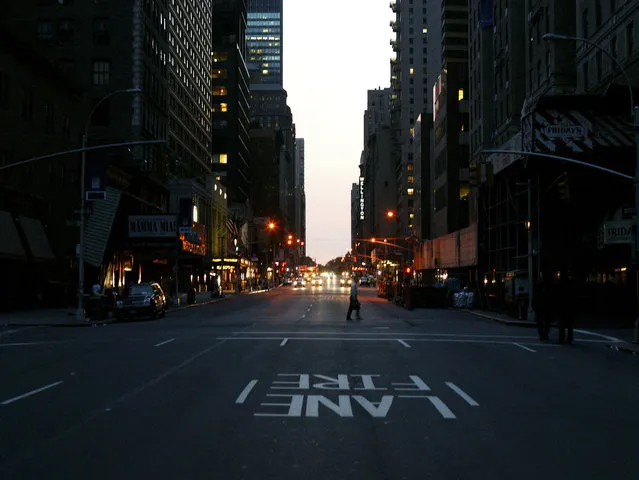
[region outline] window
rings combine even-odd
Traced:
[[[228,59],[228,53],[224,52],[213,52],[212,57],[214,63],[227,61]]]
[[[68,115],[62,115],[61,120],[61,129],[62,137],[65,139],[69,139],[70,137],[71,130],[70,125],[70,119]]]
[[[109,45],[110,41],[110,37],[109,22],[108,18],[95,18],[93,26],[93,41],[94,45]]]
[[[407,171],[412,172],[414,169],[414,165],[411,163],[410,162],[407,166]]]
[[[415,218],[415,214],[414,213],[410,213],[409,216],[410,219],[414,219]]]
[[[610,0],[610,13],[613,14],[616,12],[616,0]]]
[[[220,107],[222,113],[226,113],[228,110],[228,104],[226,103],[222,103],[221,102]]]
[[[23,90],[22,105],[22,119],[28,122],[32,121],[33,115],[33,94],[31,90],[27,87],[23,85],[22,90]]]
[[[458,91],[458,101],[462,101],[464,98],[464,89],[462,88],[461,87]]]
[[[37,24],[36,39],[39,44],[45,45],[49,45],[53,44],[55,38],[54,31],[54,25],[52,20],[45,19],[43,20],[38,20]]]
[[[110,61],[106,60],[94,60],[93,65],[93,85],[108,85],[110,78]]]
[[[224,79],[228,78],[228,73],[226,69],[214,69],[212,72],[212,78],[217,79]]]
[[[616,58],[617,56],[617,39],[616,35],[613,35],[610,41],[610,53],[612,57]]]
[[[9,104],[10,92],[10,79],[8,73],[4,72],[0,72],[0,109],[8,108]]]
[[[227,164],[228,162],[228,154],[219,154],[219,163],[222,164]]]
[[[425,34],[429,31],[428,30],[425,26],[423,29],[423,34]]]
[[[410,175],[411,176],[407,176],[407,182],[411,184],[414,183],[414,176]]]
[[[409,70],[409,74],[412,75],[414,74],[414,69],[412,66]]]
[[[227,95],[227,88],[223,86],[214,86],[212,90],[212,95],[215,96],[223,96]]]
[[[546,74],[546,78],[549,79],[550,79],[550,50],[547,50],[545,56]]]
[[[584,85],[584,90],[587,91],[589,87],[589,68],[588,61],[585,61],[582,68],[583,69]]]
[[[583,10],[582,17],[582,32],[583,37],[588,38],[588,10],[587,8]]]
[[[53,105],[45,104],[43,107],[45,117],[44,120],[44,133],[54,133],[54,110]]]
[[[626,34],[627,52],[627,56],[631,56],[633,54],[634,48],[634,23],[631,21],[626,27]]]
[[[596,28],[600,28],[602,21],[602,11],[601,0],[596,0],[595,3],[595,24]]]
[[[73,43],[74,39],[74,25],[73,20],[67,19],[62,19],[58,21],[57,30],[57,39],[58,45],[69,45]]]
[[[74,65],[72,60],[70,59],[58,59],[56,63],[57,67],[60,71],[61,72],[66,74],[72,72],[73,68]]]
[[[414,194],[414,188],[408,188],[407,191],[407,195],[409,196],[413,196]]]
[[[596,66],[597,80],[601,82],[602,74],[602,51],[598,50],[595,55],[596,59]]]

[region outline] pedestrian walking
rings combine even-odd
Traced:
[[[356,279],[353,279],[350,290],[349,302],[349,306],[346,317],[346,321],[351,321],[351,315],[354,309],[356,312],[358,321],[361,320],[360,311],[361,305],[358,299],[358,289]]]
[[[558,343],[562,344],[565,343],[572,344],[574,335],[574,313],[575,303],[574,284],[569,274],[562,272],[559,282],[557,299],[559,331]]]
[[[548,287],[548,283],[544,276],[540,273],[539,278],[534,288],[533,292],[532,305],[535,312],[538,334],[541,341],[548,341],[550,329],[552,310],[549,288]]]

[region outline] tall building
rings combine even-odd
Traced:
[[[354,248],[357,242],[360,237],[359,228],[360,216],[361,212],[360,205],[360,188],[357,183],[353,183],[351,187],[350,203],[351,221],[351,248]]]
[[[98,155],[88,154],[87,167],[102,175],[106,183],[105,200],[94,202],[85,226],[86,249],[84,257],[87,267],[85,285],[98,281],[106,286],[120,286],[134,275],[170,278],[172,270],[166,259],[176,260],[175,242],[167,242],[150,231],[139,233],[129,229],[128,216],[150,216],[154,226],[162,223],[162,214],[175,214],[177,191],[172,191],[172,179],[194,178],[199,185],[214,185],[208,179],[212,173],[211,150],[211,2],[191,0],[172,2],[133,0],[112,0],[108,2],[44,2],[36,0],[5,4],[0,21],[82,88],[94,107],[87,130],[89,145],[122,141],[159,140],[166,143],[125,148]],[[198,276],[207,251],[182,235],[180,254],[180,277]],[[195,207],[211,204],[195,191],[185,194]],[[195,222],[202,236],[211,225]]]
[[[246,61],[246,35],[247,23],[246,0],[213,0],[213,11],[212,96],[212,139],[211,144],[214,174],[219,177],[228,188],[230,209],[243,218],[250,218],[251,214],[250,197],[252,185],[249,163],[249,135],[250,101],[249,76]]]
[[[248,65],[250,76],[251,89],[261,88],[272,89],[276,87],[283,88],[283,0],[248,0],[248,18],[247,31]]]
[[[390,5],[397,18],[390,24],[396,37],[390,42],[397,57],[391,60],[391,83],[392,95],[391,125],[394,137],[393,152],[396,170],[396,175],[398,227],[401,234],[406,235],[413,234],[415,225],[411,216],[415,214],[414,183],[414,163],[412,141],[414,125],[419,115],[425,113],[432,113],[432,87],[441,68],[440,45],[441,25],[441,0],[415,0],[413,1],[394,1]]]
[[[295,233],[302,241],[306,242],[306,206],[305,183],[305,142],[303,138],[296,138],[295,143],[295,176],[296,180],[295,191]]]
[[[468,200],[469,196],[468,173],[468,101],[466,97],[468,88],[468,0],[442,0],[442,68],[437,82],[433,88],[434,109],[433,113],[434,143],[434,174],[433,179],[434,201],[433,209],[434,219],[433,233],[435,237],[454,232],[468,225]]]

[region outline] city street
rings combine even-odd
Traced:
[[[345,322],[349,289],[330,287],[300,289],[284,288],[169,313],[165,319],[88,327],[31,327],[0,331],[0,477],[4,479],[333,479],[568,479],[635,478],[639,433],[639,359],[609,349],[610,339],[578,333],[573,346],[539,342],[534,329],[503,325],[457,310],[405,310],[377,297],[375,288],[360,288],[363,321]]]

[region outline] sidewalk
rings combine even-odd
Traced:
[[[635,355],[639,355],[639,344],[632,343],[634,331],[632,327],[624,328],[602,327],[603,328],[591,327],[587,329],[575,328],[575,332],[584,335],[595,336],[610,341],[608,347],[618,351],[621,351]],[[535,328],[536,323],[526,320],[517,320],[502,314],[465,309],[464,311],[469,314],[487,319],[507,325]],[[578,320],[575,325],[578,326]]]
[[[75,315],[76,309],[71,308],[41,309],[26,310],[9,313],[0,313],[0,334],[5,328],[18,327],[37,327],[41,326],[62,327],[75,327],[90,326],[96,324],[102,325],[114,322],[114,318],[110,317],[96,322],[78,320]],[[201,292],[196,294],[196,302],[193,304],[187,304],[187,293],[180,294],[180,306],[169,306],[169,312],[176,311],[218,303],[237,295],[225,292],[224,297],[211,298],[210,292]],[[240,295],[251,294],[266,292],[264,290],[243,293]]]

